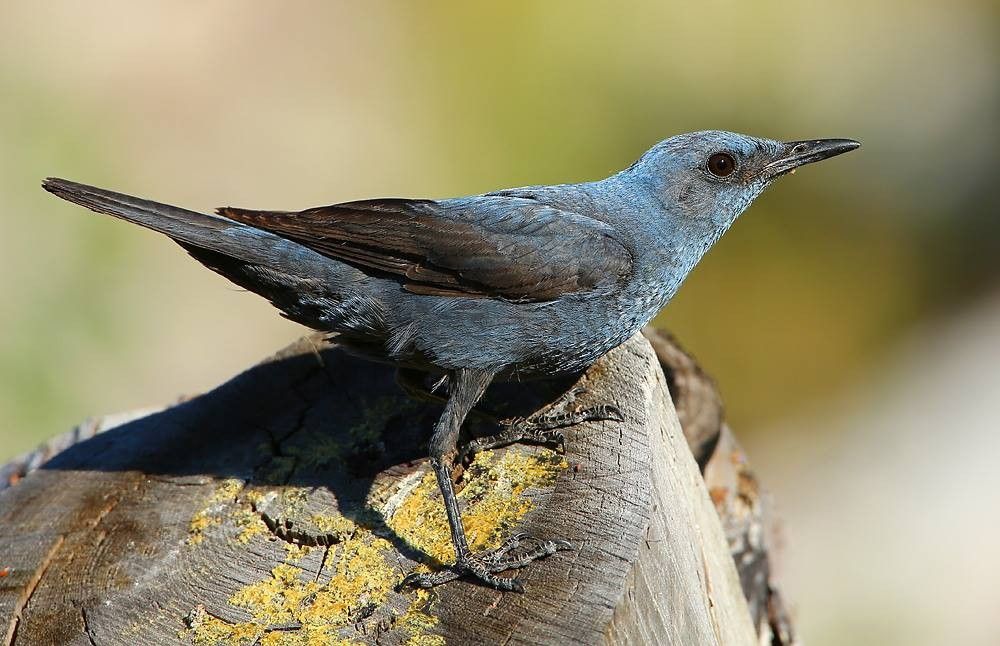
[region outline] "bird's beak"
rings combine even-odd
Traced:
[[[861,146],[859,142],[849,139],[823,139],[819,140],[794,141],[783,143],[778,158],[766,165],[763,170],[766,179],[770,180],[786,173],[791,172],[800,166],[819,161],[854,150]]]

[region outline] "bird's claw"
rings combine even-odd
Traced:
[[[617,406],[610,404],[600,404],[584,410],[582,412],[588,415],[586,421],[608,421],[625,422],[625,417],[621,410]]]
[[[401,582],[398,587],[430,588],[463,577],[469,577],[498,590],[516,592],[524,592],[523,583],[516,577],[499,577],[497,573],[524,567],[535,560],[548,556],[556,552],[574,549],[570,542],[560,539],[539,539],[520,532],[513,535],[498,548],[481,554],[470,554],[461,559],[453,566],[432,573],[414,572],[409,574]]]
[[[619,407],[609,404],[603,404],[582,409],[556,413],[543,413],[526,418],[520,417],[500,421],[501,431],[497,434],[473,439],[461,448],[457,457],[457,463],[462,464],[484,450],[498,448],[519,442],[524,442],[554,446],[560,453],[565,453],[565,436],[560,429],[590,421],[624,421],[624,417]]]
[[[477,454],[486,450],[502,447],[521,442],[554,446],[558,452],[565,453],[565,436],[559,429],[543,429],[526,425],[522,427],[517,420],[504,420],[501,424],[503,429],[499,434],[472,439],[460,449],[456,460],[457,464],[467,464]]]
[[[617,406],[610,404],[601,404],[590,407],[552,413],[543,413],[526,418],[517,418],[500,421],[503,429],[523,433],[527,439],[536,434],[540,434],[590,421],[624,421],[624,415]]]

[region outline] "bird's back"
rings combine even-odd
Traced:
[[[322,207],[295,213],[221,209],[216,217],[60,180],[49,180],[45,188],[66,199],[167,234],[205,266],[271,301],[286,317],[317,330],[334,333],[372,358],[444,369],[474,367],[525,374],[550,374],[583,368],[623,338],[611,328],[620,327],[623,307],[620,297],[632,276],[633,255],[617,230],[601,219],[602,211],[585,185],[516,189],[450,200],[372,200]]]

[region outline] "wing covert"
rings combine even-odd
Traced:
[[[352,202],[294,212],[256,211],[226,207],[217,210],[220,215],[285,237],[324,255],[374,273],[398,279],[406,290],[419,294],[501,298],[514,301],[546,302],[564,295],[610,287],[630,275],[632,264],[631,253],[614,237],[614,229],[602,222],[527,199],[496,196],[482,196],[444,201],[389,199]]]

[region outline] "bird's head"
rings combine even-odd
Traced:
[[[826,139],[782,142],[722,131],[703,131],[674,136],[657,144],[626,172],[640,177],[668,212],[672,226],[714,233],[716,237],[726,230],[740,214],[773,180],[805,164],[823,160],[858,148],[861,143],[848,139]]]

